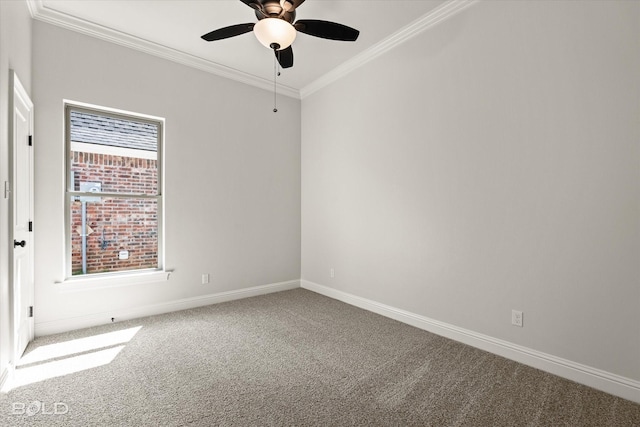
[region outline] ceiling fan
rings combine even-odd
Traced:
[[[293,51],[291,45],[295,39],[298,32],[321,38],[342,41],[355,41],[359,35],[359,31],[350,27],[334,22],[319,20],[299,20],[294,23],[296,15],[296,9],[306,0],[240,0],[241,2],[254,9],[259,22],[239,24],[217,29],[200,37],[207,41],[214,41],[236,36],[253,31],[260,42],[266,47],[274,50],[275,55],[282,68],[289,68],[293,66]]]

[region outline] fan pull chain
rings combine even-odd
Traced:
[[[275,52],[274,59],[274,104],[273,113],[277,113],[278,109],[277,108],[277,90],[276,77],[280,74],[278,71],[278,66],[277,55],[279,55],[279,53],[275,48],[274,50],[274,54]]]

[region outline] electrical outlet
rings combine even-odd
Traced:
[[[521,311],[516,310],[512,310],[512,325],[518,326],[519,327],[523,327],[523,312]]]
[[[203,274],[202,275],[202,284],[209,284],[210,282],[210,277],[209,273],[205,273]]]
[[[334,268],[331,268],[330,271],[330,278],[334,278],[335,276],[335,272]]]

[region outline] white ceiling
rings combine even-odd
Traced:
[[[189,57],[187,62],[204,69],[220,70],[222,74],[232,75],[238,71],[250,80],[268,82],[273,80],[273,52],[261,45],[252,33],[214,42],[204,42],[200,36],[214,29],[240,23],[257,22],[253,10],[238,0],[28,0],[32,13],[35,18],[115,41],[124,40],[132,47],[137,44],[152,52],[159,49],[170,54],[163,56]],[[360,38],[355,42],[343,42],[321,39],[299,33],[293,45],[294,55],[294,67],[282,71],[279,83],[292,89],[291,93],[299,93],[311,84],[350,59],[385,42],[393,34],[426,15],[446,1],[439,0],[308,0],[297,9],[297,19],[318,19],[338,22],[360,30]]]

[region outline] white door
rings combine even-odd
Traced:
[[[33,104],[15,73],[11,70],[11,92],[10,105],[11,111],[10,138],[12,150],[12,158],[10,212],[12,239],[10,243],[12,256],[11,269],[13,309],[13,325],[12,330],[14,353],[14,365],[22,355],[27,345],[34,338],[33,305],[34,296],[33,241],[32,223],[33,217],[33,147],[32,143],[33,127]]]

